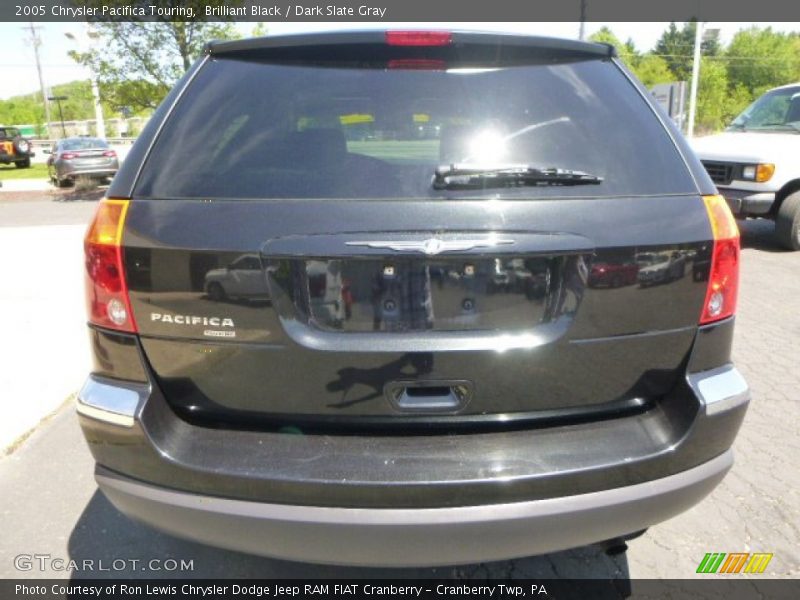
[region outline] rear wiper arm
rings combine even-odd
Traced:
[[[432,185],[434,189],[476,189],[492,187],[512,187],[553,185],[558,186],[596,184],[602,183],[604,178],[581,171],[556,168],[539,168],[524,164],[487,165],[465,164],[452,164],[438,167],[435,172]]]

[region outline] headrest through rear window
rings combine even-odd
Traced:
[[[322,164],[342,161],[346,157],[347,151],[345,136],[341,130],[330,128],[318,128],[291,133],[287,141],[287,154],[293,160],[314,164]]]

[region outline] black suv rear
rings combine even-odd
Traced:
[[[265,38],[214,44],[171,93],[133,147],[86,237],[87,295],[95,368],[77,400],[81,423],[97,464],[96,481],[122,512],[179,536],[262,555],[341,564],[408,565],[459,563],[542,553],[632,534],[691,507],[712,490],[732,464],[731,445],[744,415],[750,390],[730,361],[739,261],[738,231],[728,209],[683,139],[605,46],[561,40],[469,33],[394,31]]]

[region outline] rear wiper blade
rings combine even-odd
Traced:
[[[601,184],[604,178],[581,171],[557,168],[539,168],[524,164],[487,165],[465,164],[453,164],[438,167],[435,172],[432,185],[434,189],[479,189],[493,187],[515,187],[545,185],[563,186],[574,185]]]

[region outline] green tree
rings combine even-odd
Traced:
[[[251,32],[251,37],[262,37],[268,35],[268,28],[264,22],[258,22],[253,28]]]
[[[661,57],[651,54],[646,54],[638,60],[633,69],[635,74],[645,86],[650,87],[662,83],[669,83],[675,81],[675,76],[670,69],[668,63]]]
[[[664,59],[678,80],[688,81],[691,77],[696,29],[697,25],[696,21],[685,22],[680,30],[674,22],[670,23],[669,27],[663,32],[654,49],[654,53]],[[702,42],[701,49],[702,54],[706,56],[717,56],[720,51],[719,42],[715,39],[711,39]]]
[[[700,79],[698,85],[697,126],[698,132],[710,132],[717,131],[727,126],[755,98],[746,87],[739,85],[731,85],[729,80],[728,69],[725,61],[718,58],[704,57],[701,61]]]
[[[56,85],[51,88],[51,94],[67,98],[61,102],[61,110],[65,121],[73,121],[91,120],[95,119],[94,104],[90,82],[86,80],[80,80]],[[44,107],[41,97],[39,92],[16,96],[0,102],[0,123],[17,125],[26,124],[36,125],[39,135],[46,135],[43,127],[45,119]],[[103,111],[106,118],[121,116],[108,102],[101,102],[103,106]],[[55,123],[60,120],[57,104],[53,101],[51,117]]]
[[[728,101],[728,78],[726,68],[722,61],[706,58],[701,58],[700,75],[698,86],[696,117],[696,127],[698,132],[707,132],[719,130],[727,123],[726,105]]]
[[[743,85],[729,85],[728,94],[725,107],[726,111],[725,126],[729,125],[733,120],[737,116],[750,104],[757,98]]]
[[[609,44],[615,47],[620,58],[642,82],[645,85],[649,87],[658,83],[672,82],[675,78],[665,60],[651,54],[641,55],[636,49],[632,39],[622,43],[608,27],[604,26],[589,37],[590,41]]]
[[[632,40],[629,40],[623,43],[617,37],[608,26],[603,26],[601,29],[589,36],[589,40],[594,42],[601,43],[610,44],[616,49],[620,59],[628,66],[632,67],[638,57],[638,54]]]
[[[70,55],[74,60],[91,68],[97,76],[104,97],[116,110],[127,106],[135,112],[145,109],[154,109],[202,51],[204,44],[211,39],[230,39],[238,37],[235,27],[227,22],[207,22],[199,19],[175,22],[164,19],[153,21],[106,21],[93,23],[95,42],[92,49],[86,52],[71,51]],[[151,5],[167,8],[183,7],[194,8],[197,15],[203,15],[205,5],[236,4],[231,2],[200,0],[155,0]],[[108,5],[110,0],[80,0],[83,5]],[[113,4],[126,5],[128,1],[114,0]]]
[[[7,125],[18,125],[29,124],[40,125],[44,120],[44,110],[40,93],[29,97],[19,96],[10,98],[6,100],[0,100],[0,123]]]
[[[796,35],[791,35],[773,31],[771,28],[761,29],[757,27],[740,30],[734,37],[725,53],[728,63],[729,78],[731,85],[744,87],[755,96],[772,87],[793,82],[800,78],[800,43]]]

